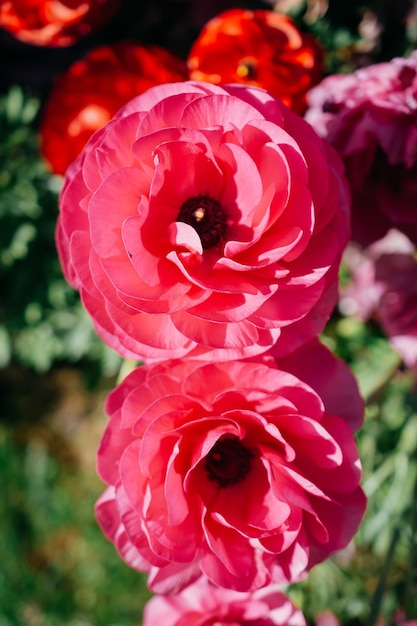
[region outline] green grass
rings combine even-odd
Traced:
[[[142,608],[148,596],[144,576],[132,570],[119,558],[113,546],[104,538],[95,521],[93,507],[103,488],[94,471],[94,459],[98,436],[101,397],[81,396],[82,383],[71,393],[80,396],[78,405],[66,407],[71,394],[65,396],[64,403],[52,403],[55,411],[46,405],[46,419],[30,421],[30,415],[23,415],[16,406],[16,415],[9,415],[0,428],[0,480],[2,485],[0,511],[0,626],[131,626],[140,624]],[[37,383],[44,386],[47,377],[38,378]],[[65,416],[71,422],[66,432]],[[97,406],[96,414],[90,410]]]

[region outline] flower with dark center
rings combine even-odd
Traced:
[[[198,234],[201,240],[203,249],[208,249],[217,246],[224,237],[226,230],[226,213],[221,204],[216,200],[206,195],[200,195],[190,198],[184,202],[177,217],[177,221],[184,222],[188,224],[194,228]]]
[[[300,31],[295,23],[289,16],[270,10],[249,10],[242,8],[234,8],[217,15],[207,22],[195,40],[188,56],[187,62],[190,80],[203,80],[217,85],[233,83],[251,84],[265,89],[297,113],[303,114],[306,107],[305,97],[310,88],[321,80],[323,69],[323,53],[320,45],[314,37]]]
[[[143,365],[132,371],[110,395],[106,403],[110,419],[98,450],[98,470],[108,487],[96,505],[97,519],[106,536],[113,542],[126,562],[138,571],[149,572],[148,587],[156,593],[174,594],[202,576],[207,577],[216,585],[241,592],[259,589],[270,583],[284,584],[296,581],[313,566],[350,542],[363,516],[366,499],[359,485],[360,465],[353,430],[361,425],[363,405],[355,380],[348,367],[317,340],[278,362],[271,358],[210,362],[184,358]],[[236,613],[225,621],[226,613],[220,613],[214,622],[209,614],[193,623],[207,626],[241,624]],[[192,624],[184,618],[180,624]],[[298,626],[292,620],[285,625]]]
[[[250,470],[250,460],[254,455],[242,444],[239,438],[233,436],[219,439],[211,449],[205,460],[205,469],[208,474],[209,480],[217,482],[222,487],[226,487],[231,484],[235,484],[241,481],[246,477]]]
[[[321,332],[336,303],[340,256],[350,236],[349,197],[338,157],[301,117],[295,117],[269,93],[257,88],[239,85],[235,81],[225,89],[206,82],[186,81],[155,86],[129,101],[99,133],[91,136],[83,153],[69,171],[60,196],[60,217],[57,229],[58,252],[68,282],[83,293],[83,303],[104,340],[124,357],[142,361],[189,357],[216,361],[252,357],[274,347],[274,356],[289,353]],[[233,67],[251,56],[241,52]]]

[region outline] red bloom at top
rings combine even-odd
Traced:
[[[240,83],[265,88],[296,112],[302,114],[305,109],[305,94],[313,86],[319,82],[322,76],[323,56],[321,47],[312,36],[300,32],[289,16],[266,10],[251,11],[242,9],[233,9],[222,13],[208,22],[193,45],[188,58],[190,76],[191,80],[204,80],[215,84]]]
[[[88,35],[92,31],[102,26],[111,19],[116,12],[120,4],[120,0],[0,0],[0,26],[11,32],[15,37],[24,42],[33,45],[58,47],[71,45],[81,37]]]
[[[186,80],[186,65],[165,49],[155,46],[146,47],[130,42],[122,42],[109,46],[105,46],[95,49],[83,59],[75,63],[57,82],[45,107],[41,128],[42,154],[55,173],[63,174],[68,166],[78,155],[93,132],[105,125],[126,102],[155,85],[168,82]]]

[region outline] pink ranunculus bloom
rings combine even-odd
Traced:
[[[398,351],[407,366],[417,370],[417,270],[416,249],[413,243],[402,233],[392,228],[385,237],[362,250],[351,247],[347,250],[346,263],[351,272],[351,280],[342,290],[339,306],[343,313],[365,320],[374,319],[386,334],[393,348]]]
[[[341,254],[350,235],[348,191],[338,155],[298,116],[292,113],[262,89],[236,85],[222,88],[208,83],[186,82],[156,86],[131,101],[102,129],[92,136],[81,156],[69,167],[60,199],[57,245],[66,278],[79,292],[101,338],[125,357],[152,360],[190,356],[224,360],[258,355],[278,341],[277,353],[287,353],[322,330],[337,300],[337,276]]]
[[[363,408],[355,380],[347,367],[316,341],[300,349],[299,359],[306,361],[297,366],[295,354],[283,360],[286,370],[269,355],[248,361],[201,362],[196,360],[171,361],[137,368],[110,394],[106,407],[110,418],[98,452],[98,472],[108,487],[96,504],[97,519],[104,533],[131,567],[149,573],[148,586],[156,593],[175,593],[204,573],[216,585],[240,591],[256,590],[272,582],[283,583],[301,579],[312,566],[345,547],[355,534],[364,512],[365,498],[359,483],[361,468],[352,431],[361,424]],[[336,384],[342,390],[340,399],[335,392]]]
[[[352,238],[364,246],[383,237],[390,228],[395,227],[405,232],[417,244],[417,51],[408,58],[399,58],[360,69],[349,75],[333,75],[326,78],[308,93],[309,108],[304,116],[319,134],[327,139],[343,158],[352,196]]]
[[[206,578],[202,577],[195,583],[189,586],[179,593],[171,596],[153,596],[144,607],[143,626],[154,626],[159,623],[165,626],[294,626],[306,626],[306,622],[302,612],[292,602],[288,597],[274,588],[269,587],[255,592],[238,592],[213,585]]]

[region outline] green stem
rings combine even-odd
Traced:
[[[415,582],[417,575],[417,548],[416,544],[417,536],[417,479],[414,486],[414,496],[411,503],[411,526],[409,552],[409,571],[406,582],[405,597],[405,608],[407,617],[411,618],[416,615],[417,605],[415,594]]]
[[[127,375],[140,365],[141,365],[141,363],[128,359],[123,359],[118,373],[117,380],[117,384],[119,384],[125,379]]]
[[[392,537],[378,582],[375,592],[372,598],[369,617],[366,626],[374,626],[381,613],[381,607],[386,586],[389,571],[397,543],[400,536],[400,529],[398,525],[394,529]]]

